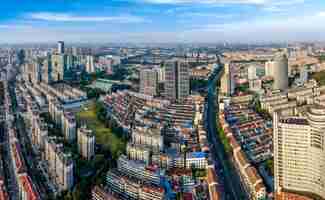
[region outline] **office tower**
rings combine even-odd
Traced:
[[[157,95],[158,83],[158,74],[157,70],[153,69],[142,69],[140,72],[140,93],[147,94],[145,95],[155,96]]]
[[[82,127],[78,129],[78,137],[77,135],[79,153],[80,153],[82,157],[88,160],[92,159],[95,154],[95,136],[92,131],[92,130],[86,128],[86,127]]]
[[[226,95],[230,95],[231,93],[231,81],[230,66],[231,66],[230,63],[225,63],[224,68],[224,70],[223,74],[221,78],[221,93]]]
[[[165,92],[166,98],[174,100],[184,100],[190,93],[190,78],[189,67],[187,62],[175,60],[171,60],[173,61],[167,61],[165,65]]]
[[[58,54],[64,54],[65,53],[64,50],[65,50],[64,43],[63,41],[58,41]]]
[[[94,57],[91,55],[87,55],[86,58],[86,72],[90,73],[94,73],[95,71],[94,61]]]
[[[299,116],[282,116],[278,113],[274,113],[274,165],[275,191],[278,195],[284,192],[291,192],[299,194],[304,194],[308,197],[312,198],[321,199],[325,198],[325,145],[324,140],[325,134],[324,130],[325,126],[325,106],[313,105],[300,112]]]
[[[266,68],[266,75],[268,76],[272,76],[274,81],[273,85],[273,89],[276,90],[284,90],[288,89],[288,59],[286,55],[284,54],[277,54],[274,58],[273,60],[266,62],[265,66]]]

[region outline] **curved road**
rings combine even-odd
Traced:
[[[219,62],[218,68],[214,71],[209,80],[208,89],[207,102],[207,106],[206,115],[207,119],[205,120],[210,144],[213,144],[212,154],[215,161],[216,161],[215,166],[219,177],[221,177],[221,183],[223,183],[224,189],[224,199],[235,200],[243,200],[248,199],[241,184],[240,178],[231,162],[229,161],[229,157],[225,151],[221,142],[218,136],[217,130],[216,117],[218,113],[218,105],[216,105],[217,96],[218,92],[217,84],[221,77],[222,73],[224,69],[222,64]]]

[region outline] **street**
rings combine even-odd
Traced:
[[[221,179],[224,185],[224,191],[225,195],[223,199],[236,200],[242,200],[247,199],[246,195],[242,187],[241,182],[239,176],[236,171],[223,147],[223,145],[217,136],[218,135],[217,131],[216,116],[218,113],[218,105],[216,105],[217,96],[218,92],[217,84],[222,75],[223,67],[219,62],[219,66],[214,72],[210,78],[208,87],[207,106],[207,113],[206,115],[207,119],[205,120],[208,133],[209,141],[213,146],[213,151],[212,149],[213,156],[216,161],[215,168],[216,166],[216,171]]]

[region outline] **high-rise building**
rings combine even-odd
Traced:
[[[92,159],[95,154],[95,136],[92,131],[92,130],[86,128],[86,127],[82,127],[78,129],[78,137],[77,135],[79,153],[80,153],[82,157],[88,160]]]
[[[158,72],[154,69],[142,69],[140,72],[140,93],[147,94],[145,95],[155,96],[157,95],[158,85]]]
[[[55,55],[52,55],[52,64],[51,62],[52,70],[52,80],[55,81],[59,81],[64,79],[64,75],[66,70],[66,55],[57,54],[53,54]]]
[[[47,161],[49,174],[53,181],[54,181],[61,191],[69,190],[73,188],[74,182],[74,161],[73,161],[70,153],[65,153],[63,148],[63,144],[56,143],[56,138],[52,137],[51,138],[47,137],[46,139],[45,137],[45,142],[44,147],[45,145],[44,156],[45,160]]]
[[[230,95],[231,93],[231,82],[230,67],[230,63],[225,63],[224,67],[224,71],[222,76],[221,79],[221,93],[226,95]]]
[[[62,41],[58,41],[58,54],[64,54],[65,52],[64,42]]]
[[[324,141],[325,135],[324,131],[325,125],[325,107],[318,105],[312,105],[305,110],[300,112],[300,114],[296,116],[282,116],[276,112],[274,115],[274,162],[275,191],[279,194],[283,192],[302,194],[313,199],[323,199],[325,195],[325,145]]]
[[[50,56],[49,56],[43,61],[42,76],[42,82],[46,83],[48,84],[52,82],[52,64]]]
[[[171,61],[167,61],[165,65],[165,92],[166,98],[174,100],[182,100],[186,98],[187,98],[190,93],[190,75],[188,63],[186,61],[172,60]]]
[[[65,140],[68,142],[74,142],[76,139],[76,124],[75,115],[72,113],[68,112],[64,112],[62,116],[62,131],[64,135]]]
[[[284,90],[288,89],[288,60],[287,55],[279,53],[281,54],[277,54],[273,59],[273,60],[266,62],[265,66],[266,68],[266,75],[268,76],[272,76],[274,81],[273,85],[273,89],[276,90]]]
[[[86,58],[86,72],[90,73],[94,73],[95,72],[94,57],[91,55],[87,55]]]

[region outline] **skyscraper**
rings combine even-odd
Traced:
[[[325,141],[324,143],[325,134],[324,130],[325,126],[325,106],[313,105],[308,108],[297,116],[281,116],[277,113],[274,114],[274,166],[275,188],[276,193],[280,194],[283,192],[291,192],[300,194],[304,194],[308,197],[319,199],[323,199],[325,195]]]
[[[182,100],[186,98],[190,93],[190,80],[189,67],[187,62],[176,60],[170,60],[172,61],[167,61],[165,65],[165,92],[166,98],[168,98],[174,100]]]
[[[145,95],[155,96],[157,95],[158,85],[158,71],[155,69],[142,69],[140,72],[140,93],[147,94]]]
[[[273,59],[273,60],[266,62],[265,67],[266,65],[266,75],[271,76],[272,76],[274,81],[273,85],[273,89],[276,90],[284,90],[288,89],[288,59],[286,55],[281,53],[279,54],[277,54]]]
[[[78,133],[77,137],[79,153],[80,153],[82,157],[88,160],[90,160],[95,154],[95,136],[93,132],[85,127],[82,127],[78,129]]]
[[[51,63],[52,69],[52,79],[55,83],[55,81],[59,81],[64,79],[64,75],[66,71],[66,55],[59,55],[56,54],[52,55],[52,65]]]
[[[86,58],[86,71],[89,73],[94,73],[95,71],[94,61],[94,57],[91,55],[87,55]]]
[[[58,54],[64,54],[64,48],[65,50],[64,43],[63,41],[58,41]]]
[[[224,67],[224,71],[222,76],[221,79],[221,93],[226,95],[230,95],[231,93],[231,84],[230,67],[230,63],[225,63]]]

